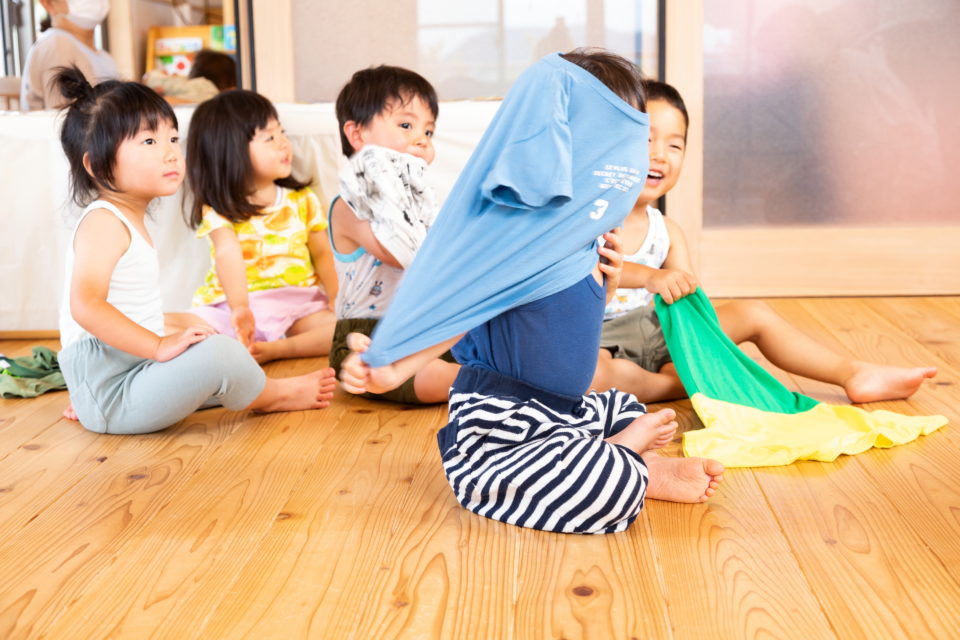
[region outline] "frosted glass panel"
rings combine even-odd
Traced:
[[[746,0],[742,2],[705,2],[704,226],[837,224],[914,225],[960,223],[960,3],[956,0]]]

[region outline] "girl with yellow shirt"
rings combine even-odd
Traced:
[[[253,91],[231,89],[199,105],[191,120],[187,148],[188,177],[195,199],[190,219],[199,237],[210,237],[212,266],[195,295],[191,313],[213,326],[220,333],[237,337],[260,363],[283,358],[322,356],[329,353],[335,321],[332,305],[337,293],[337,281],[326,231],[327,218],[314,191],[291,176],[292,150],[272,103]]]

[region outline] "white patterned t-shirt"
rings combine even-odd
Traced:
[[[381,318],[387,310],[404,274],[404,270],[386,264],[360,246],[350,254],[339,253],[336,248],[333,237],[332,215],[328,229],[339,286],[335,307],[337,319],[360,318]],[[330,205],[331,212],[339,195]]]

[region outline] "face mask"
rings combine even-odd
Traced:
[[[69,10],[66,16],[67,19],[81,29],[92,30],[105,19],[109,11],[109,0],[68,0],[68,6]]]

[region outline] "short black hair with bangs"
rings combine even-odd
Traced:
[[[153,90],[141,83],[110,80],[92,86],[78,68],[74,66],[61,68],[53,79],[53,83],[67,99],[66,114],[60,134],[61,143],[70,165],[70,186],[72,199],[80,206],[88,205],[101,190],[116,192],[114,177],[117,150],[124,140],[132,138],[142,129],[156,130],[161,122],[170,122],[174,128],[178,128],[177,118],[171,106]],[[86,153],[91,171],[85,168],[83,160]]]
[[[436,120],[439,110],[437,94],[433,86],[418,73],[401,67],[380,65],[355,72],[348,83],[340,91],[336,100],[335,109],[339,126],[342,149],[345,156],[349,157],[353,155],[354,151],[343,130],[345,122],[352,121],[360,125],[367,125],[393,101],[404,103],[418,96],[427,105]]]
[[[259,129],[266,128],[270,120],[280,121],[275,107],[267,98],[255,92],[242,89],[232,89],[221,93],[199,105],[191,118],[187,140],[187,176],[194,199],[189,221],[195,229],[201,224],[203,217],[203,205],[208,205],[221,215],[234,222],[242,222],[260,214],[261,207],[249,201],[254,182],[249,144]],[[303,189],[311,184],[299,181],[292,176],[273,181],[279,186],[295,190]]]
[[[647,93],[647,101],[661,100],[666,102],[680,112],[684,120],[686,129],[689,129],[690,120],[684,100],[678,90],[670,84],[661,81],[647,80],[644,85]],[[687,133],[685,129],[684,137],[685,142]]]

